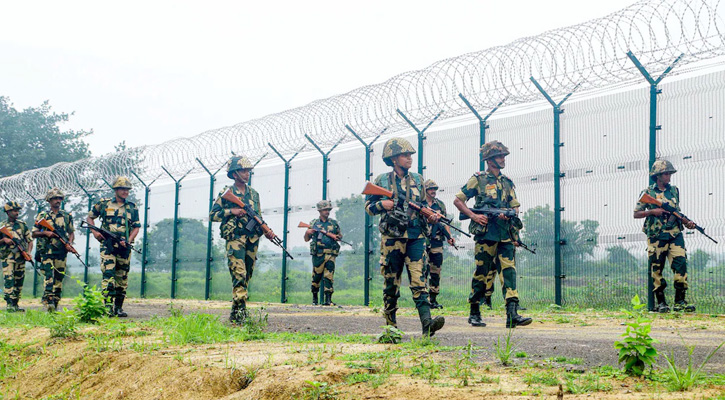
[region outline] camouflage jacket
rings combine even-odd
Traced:
[[[49,211],[41,211],[35,218],[36,223],[44,218],[50,223],[58,234],[66,240],[68,240],[70,234],[74,232],[73,219],[71,214],[63,210],[59,210],[57,214],[53,214]],[[54,237],[50,238],[41,236],[37,238],[37,243],[36,254],[42,256],[55,256],[63,258],[67,253],[65,247],[58,238]],[[45,231],[46,230],[35,225],[31,232]]]
[[[313,255],[333,254],[335,255],[339,254],[340,247],[339,243],[326,235],[321,233],[316,233],[311,236],[310,247],[310,254]],[[339,236],[341,232],[338,222],[334,219],[328,218],[327,222],[319,219],[315,219],[310,222],[312,228],[331,233]]]
[[[497,177],[488,171],[474,172],[474,174],[455,196],[463,202],[475,197],[475,203],[474,208],[482,208],[487,206],[494,208],[515,208],[521,206],[516,197],[514,184],[509,178],[502,174]],[[489,222],[485,227],[471,221],[469,227],[469,231],[475,235],[476,240],[510,241],[513,229],[511,220],[504,220],[497,218],[493,219],[489,218]]]
[[[31,232],[26,223],[18,219],[12,223],[7,220],[0,224],[0,227],[8,227],[11,231],[15,239],[20,239],[27,249],[28,245],[32,242]],[[0,259],[15,262],[24,262],[23,257],[14,245],[7,245],[3,243],[0,243]],[[4,237],[6,236],[0,233],[0,237]]]
[[[435,248],[443,246],[443,241],[448,239],[450,236],[446,228],[441,222],[434,224],[429,224],[430,230],[429,247]],[[429,207],[434,210],[439,212],[442,216],[447,216],[445,204],[439,199],[435,198],[433,202]],[[423,204],[428,204],[427,201]]]
[[[127,200],[123,203],[119,204],[114,199],[104,198],[95,204],[87,215],[92,219],[101,218],[101,227],[111,232],[128,239],[131,231],[136,228],[140,228],[139,212],[137,207],[134,203]]]
[[[402,238],[415,239],[427,236],[428,232],[428,228],[427,221],[416,211],[406,205],[402,205],[407,190],[406,179],[402,179],[392,172],[379,175],[376,178],[374,184],[392,191],[399,199],[391,199],[396,203],[396,207],[402,206],[407,212],[410,218],[405,236]],[[420,203],[424,201],[422,196],[424,189],[422,176],[416,173],[409,172],[408,176],[411,183],[409,201]],[[376,195],[367,195],[365,207],[366,211],[371,215],[379,215],[387,212],[382,205],[382,201],[389,199]]]
[[[675,237],[682,232],[683,228],[682,223],[678,218],[669,215],[660,217],[652,215],[646,217],[643,226],[643,231],[648,238],[668,240]],[[646,193],[660,201],[668,203],[679,211],[680,209],[679,189],[675,186],[669,185],[664,190],[660,190],[655,182],[641,192],[640,197]],[[657,206],[640,202],[636,202],[635,211],[642,211],[657,208]]]
[[[245,214],[239,217],[233,216],[231,208],[239,208],[239,206],[222,198],[222,196],[227,190],[231,190],[234,195],[241,199],[242,202],[252,207],[257,214],[261,214],[261,207],[258,192],[248,185],[244,194],[235,186],[225,187],[219,194],[212,207],[210,214],[211,220],[215,222],[221,222],[220,231],[221,237],[227,241],[240,239],[243,236],[260,236],[260,227],[255,228],[253,233],[246,228],[251,218]]]

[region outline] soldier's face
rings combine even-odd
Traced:
[[[54,209],[59,208],[63,200],[63,198],[59,197],[54,197],[49,200],[50,207]]]
[[[410,153],[403,153],[394,158],[394,164],[406,170],[411,168],[412,164],[412,154]]]
[[[319,213],[320,217],[327,219],[329,217],[330,213],[331,210],[327,209],[323,210],[320,210]]]
[[[668,173],[670,172],[666,173],[659,174],[657,179],[659,184],[664,185],[666,185],[670,183],[672,173]]]
[[[20,210],[14,209],[12,210],[7,211],[7,214],[9,219],[14,220],[18,218]]]
[[[250,170],[248,169],[243,169],[241,170],[235,171],[234,175],[236,179],[234,179],[242,182],[245,183],[245,184],[249,182],[250,174]]]
[[[129,196],[130,190],[127,188],[119,188],[115,190],[115,192],[117,197],[124,200]]]
[[[488,160],[488,163],[489,167],[494,167],[501,169],[505,168],[505,156],[499,156],[495,157],[492,157],[494,158]],[[495,161],[495,164],[492,162]],[[496,164],[498,164],[498,167],[497,166]]]
[[[431,198],[435,198],[437,194],[437,189],[428,189],[426,192]]]

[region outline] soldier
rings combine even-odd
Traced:
[[[440,309],[444,307],[436,301],[440,291],[440,277],[443,258],[443,240],[445,239],[450,246],[455,245],[455,240],[451,235],[449,226],[438,223],[430,225],[430,238],[426,247],[427,262],[426,275],[429,279],[429,296],[432,309]],[[444,203],[436,197],[438,188],[437,183],[430,179],[424,182],[426,197],[426,202],[428,207],[440,213],[441,215],[446,216],[446,209]]]
[[[324,288],[324,300],[323,305],[328,306],[333,305],[331,298],[334,291],[333,287],[335,267],[335,261],[340,249],[340,244],[335,240],[341,240],[342,236],[338,222],[328,217],[332,208],[332,203],[327,200],[323,200],[317,203],[316,207],[319,213],[319,219],[315,219],[309,223],[311,228],[306,230],[304,236],[305,242],[310,241],[313,235],[317,236],[310,244],[310,254],[312,255],[313,271],[311,288],[313,301],[313,305],[318,305],[318,295],[320,287],[320,281],[323,280]],[[321,232],[327,232],[337,236],[337,239],[333,239]]]
[[[233,301],[229,319],[232,324],[243,324],[247,314],[246,306],[248,283],[252,278],[261,231],[259,226],[254,227],[253,231],[248,230],[250,219],[243,210],[233,203],[221,197],[228,189],[245,204],[251,207],[257,214],[261,214],[261,208],[258,192],[248,185],[253,164],[245,157],[235,156],[229,160],[227,167],[227,177],[235,181],[231,187],[225,187],[220,193],[210,211],[210,217],[212,221],[221,222],[220,230],[221,236],[226,242],[226,248],[228,260],[228,266],[232,280],[232,293]],[[271,239],[274,235],[271,231],[264,235]]]
[[[64,238],[68,244],[72,244],[74,240],[74,228],[71,214],[59,208],[65,197],[61,190],[53,187],[47,194],[45,200],[50,204],[50,211],[41,211],[36,217],[35,221],[47,220],[54,228],[55,232],[44,230],[35,225],[32,231],[32,236],[38,239],[36,254],[37,260],[41,263],[41,267],[45,275],[44,290],[42,300],[50,313],[56,311],[61,297],[62,285],[66,269],[66,259],[69,249],[58,239],[58,235]]]
[[[22,312],[26,310],[19,308],[18,304],[21,297],[25,274],[25,260],[11,238],[4,235],[0,234],[0,263],[2,264],[4,279],[4,297],[7,304],[7,311],[14,312]],[[0,227],[6,227],[11,231],[13,238],[19,241],[25,248],[27,253],[31,253],[33,244],[31,233],[24,221],[17,219],[22,208],[16,201],[10,201],[4,205],[4,210],[8,218]]]
[[[654,294],[657,302],[656,311],[666,314],[670,309],[666,301],[664,292],[667,284],[662,274],[667,258],[674,275],[675,299],[674,310],[691,312],[695,311],[695,306],[687,303],[685,296],[688,287],[687,280],[687,274],[686,251],[682,232],[683,225],[689,229],[695,229],[695,223],[689,220],[681,220],[657,206],[638,202],[633,213],[635,219],[645,218],[643,230],[647,237],[648,247],[649,267],[654,283]],[[651,185],[644,190],[640,196],[646,193],[655,198],[670,205],[679,211],[679,188],[670,184],[671,175],[678,172],[668,160],[656,160],[652,166],[650,173]]]
[[[130,268],[130,249],[126,246],[133,243],[139,231],[140,226],[138,207],[132,202],[127,199],[132,185],[128,177],[120,176],[115,179],[112,186],[115,192],[114,198],[104,198],[97,202],[89,212],[86,221],[89,225],[94,225],[94,219],[101,217],[101,227],[124,238],[123,242],[117,243],[105,238],[99,233],[95,231],[90,231],[100,243],[100,252],[102,279],[102,290],[104,294],[106,306],[110,316],[127,317],[122,307],[124,302],[128,285],[128,275]]]
[[[518,314],[518,293],[516,287],[515,248],[515,240],[522,225],[518,217],[510,219],[502,215],[490,219],[486,215],[473,213],[466,205],[466,201],[475,196],[475,208],[489,207],[496,208],[510,208],[518,211],[520,204],[516,197],[514,183],[500,171],[505,167],[505,158],[509,153],[508,148],[498,141],[490,141],[481,147],[481,157],[487,164],[487,171],[476,172],[461,189],[453,203],[463,214],[472,218],[468,230],[475,236],[475,272],[472,281],[472,290],[469,297],[470,311],[468,322],[473,326],[486,326],[480,316],[480,302],[486,292],[486,278],[492,268],[496,268],[503,278],[502,288],[506,304],[506,328],[529,325],[533,319],[523,317]]]
[[[428,229],[427,222],[434,223],[438,222],[438,217],[434,216],[431,220],[426,222],[420,214],[408,205],[408,201],[420,203],[423,199],[424,188],[422,177],[418,174],[409,172],[412,162],[412,155],[416,152],[407,140],[400,138],[391,138],[385,143],[382,158],[386,165],[393,168],[390,172],[377,176],[375,184],[392,191],[395,199],[387,199],[377,195],[367,195],[365,209],[371,215],[381,215],[379,226],[381,233],[381,272],[384,278],[383,300],[384,304],[384,316],[388,325],[397,326],[396,315],[402,272],[407,266],[410,287],[422,326],[423,336],[431,336],[443,327],[445,320],[441,315],[432,319],[424,268],[425,243]]]

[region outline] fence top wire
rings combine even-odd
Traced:
[[[643,77],[626,55],[631,50],[646,69],[656,76],[683,53],[680,65],[714,58],[725,54],[725,26],[723,22],[723,7],[720,0],[643,0],[612,14],[577,25],[551,30],[536,36],[522,38],[508,44],[439,61],[424,69],[402,73],[379,84],[364,86],[343,94],[315,101],[306,105],[235,125],[207,131],[190,138],[178,139],[69,163],[62,163],[0,179],[0,190],[9,198],[26,201],[42,195],[49,187],[60,187],[69,194],[83,195],[80,185],[90,191],[105,189],[104,179],[109,182],[115,175],[135,173],[147,183],[162,174],[162,165],[176,175],[202,169],[196,158],[214,170],[226,163],[231,151],[257,159],[269,150],[267,143],[272,143],[281,153],[293,153],[306,144],[305,133],[319,145],[330,147],[339,141],[356,141],[346,132],[345,125],[349,125],[364,138],[372,137],[384,129],[394,132],[408,127],[395,110],[401,109],[415,123],[427,122],[443,110],[443,119],[460,116],[470,112],[458,95],[462,93],[479,111],[493,108],[504,98],[508,106],[541,100],[541,95],[529,79],[533,76],[552,97],[569,93],[579,84],[579,91],[643,81]]]

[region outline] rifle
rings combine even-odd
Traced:
[[[411,201],[407,201],[409,206],[417,211],[427,219],[428,218],[434,215],[439,215],[439,222],[444,224],[468,237],[472,237],[467,233],[452,225],[452,220],[442,215],[424,204]],[[370,182],[367,182],[362,194],[367,195],[377,195],[393,199],[393,192]]]
[[[12,240],[15,246],[18,250],[24,259],[28,262],[32,262],[32,258],[30,256],[27,252],[25,247],[19,239],[15,238],[10,230],[7,226],[3,226],[0,230],[0,232]]]
[[[485,215],[490,218],[496,218],[503,213],[505,217],[511,218],[518,216],[514,209],[506,209],[487,207],[488,206],[480,208],[469,208],[475,214],[481,214]],[[469,219],[470,217],[463,213],[459,213],[459,220],[463,221]]]
[[[519,246],[527,251],[531,252],[532,254],[536,254],[536,249],[531,249],[524,243],[519,239],[513,239],[513,242]]]
[[[43,228],[53,233],[58,240],[73,254],[76,256],[83,266],[87,268],[87,266],[81,258],[77,250],[69,243],[67,239],[62,237],[49,222],[45,219],[40,219],[42,220],[36,221],[35,225],[40,228]]]
[[[669,204],[656,199],[645,192],[641,197],[639,201],[646,204],[650,204],[655,205],[663,209],[677,218],[681,220],[685,219],[695,223],[675,208]],[[695,224],[695,229],[712,241],[717,244],[718,242],[714,239],[705,233],[705,229],[699,225]]]
[[[437,223],[432,226],[431,231],[431,238],[435,237],[438,231],[439,231],[443,232],[443,236],[448,240],[452,238],[449,232],[442,227],[440,223]],[[458,246],[454,244],[450,245],[455,248],[456,250],[460,250]]]
[[[243,202],[228,189],[222,196],[222,198],[241,207],[244,214],[250,217],[250,220],[246,228],[248,231],[253,232],[258,226],[266,236],[271,233],[272,239],[269,239],[272,243],[281,248],[285,256],[286,256],[293,260],[292,256],[284,246],[282,241],[279,238],[266,223],[256,212],[253,208]]]
[[[319,234],[323,234],[336,241],[347,245],[352,246],[352,244],[337,238],[337,235],[333,234],[329,232],[323,231],[317,228],[312,227],[311,225],[303,222],[298,223],[298,228],[306,228],[311,229]]]
[[[103,228],[88,224],[86,221],[81,221],[81,228],[85,228],[98,233],[102,235],[105,239],[110,240],[115,243],[125,242],[125,248],[137,252],[138,254],[142,254],[141,251],[136,248],[124,238],[122,236],[113,233]]]

